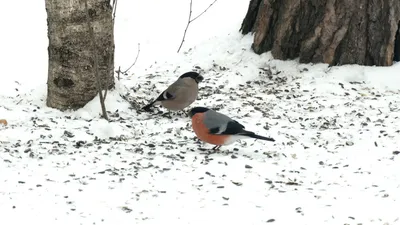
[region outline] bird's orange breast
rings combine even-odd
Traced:
[[[203,121],[204,113],[196,113],[192,118],[192,127],[197,137],[201,140],[210,144],[219,145],[224,145],[225,141],[230,137],[227,135],[217,135],[211,134],[209,133],[209,129],[204,125]]]

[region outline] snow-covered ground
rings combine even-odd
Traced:
[[[325,65],[299,64],[295,61],[274,60],[269,53],[257,55],[251,51],[252,36],[241,36],[238,30],[247,10],[248,0],[219,0],[201,17],[190,25],[182,51],[177,54],[188,16],[189,0],[161,0],[119,1],[116,22],[116,66],[125,69],[134,61],[140,42],[140,54],[136,65],[116,83],[116,89],[108,94],[106,104],[111,117],[111,123],[101,119],[98,97],[77,112],[62,112],[46,107],[47,47],[46,15],[44,2],[22,0],[3,2],[0,18],[5,29],[0,41],[3,66],[0,87],[0,119],[7,119],[8,126],[0,126],[0,224],[111,224],[266,224],[400,224],[400,63],[384,68],[377,67],[347,66],[329,68]],[[206,78],[201,87],[199,98],[193,105],[214,108],[240,121],[247,129],[276,139],[275,143],[250,140],[246,140],[221,148],[221,153],[208,155],[206,151],[214,146],[198,142],[191,128],[190,119],[180,114],[173,114],[169,117],[135,111],[154,97],[181,74],[190,70],[200,71]],[[197,15],[213,1],[194,0],[192,14]]]

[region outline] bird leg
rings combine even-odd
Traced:
[[[187,117],[188,115],[183,109],[182,111]]]
[[[167,112],[162,114],[161,116],[164,117],[171,119],[172,119],[171,112],[169,111]]]
[[[217,145],[213,147],[212,150],[219,150],[221,147],[221,145]]]
[[[209,151],[207,155],[215,154],[218,153],[218,154],[223,152],[219,151],[219,150],[221,147],[221,145],[217,145],[213,147],[212,150]]]

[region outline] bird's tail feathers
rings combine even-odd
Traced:
[[[275,140],[273,138],[261,136],[262,135],[258,135],[253,132],[247,131],[246,131],[242,134],[241,135],[257,139],[258,139],[274,142]]]

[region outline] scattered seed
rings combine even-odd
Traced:
[[[231,181],[234,185],[238,186],[242,186],[243,183],[239,182]]]

